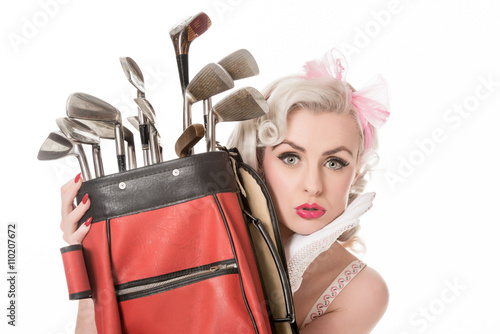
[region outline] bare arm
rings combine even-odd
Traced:
[[[62,203],[61,212],[61,222],[60,226],[63,233],[63,239],[69,244],[81,244],[91,227],[91,223],[87,225],[83,224],[77,229],[78,223],[90,206],[90,199],[80,203],[75,207],[74,200],[81,186],[82,182],[81,178],[77,176],[76,178],[69,181],[61,187],[61,199]],[[94,307],[93,300],[89,298],[80,300],[78,310],[75,333],[97,333],[95,322]]]
[[[381,276],[372,268],[366,267],[345,288],[338,296],[328,309],[327,313],[311,322],[309,325],[300,331],[301,334],[339,333],[346,334],[362,334],[369,333],[375,326],[381,318],[387,309],[389,296],[387,285]]]

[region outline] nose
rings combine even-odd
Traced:
[[[320,169],[315,166],[312,166],[304,169],[302,178],[303,182],[303,188],[305,192],[312,196],[317,196],[321,194],[323,190],[323,180]]]

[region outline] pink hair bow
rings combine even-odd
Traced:
[[[351,93],[352,97],[351,102],[358,112],[364,136],[364,148],[365,150],[373,147],[374,136],[373,131],[371,126],[378,128],[384,125],[390,114],[389,109],[389,94],[387,84],[385,80],[382,76],[378,75],[360,90]],[[330,77],[341,81],[346,84],[347,63],[344,57],[340,51],[332,49],[323,56],[321,60],[315,60],[307,62],[304,66],[305,73],[302,77],[308,79],[313,79],[323,77]]]

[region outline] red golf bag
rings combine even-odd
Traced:
[[[93,216],[92,226],[81,247],[69,246],[62,249],[71,300],[92,297],[94,301],[96,326],[100,333],[298,333],[294,317],[292,298],[284,263],[284,254],[274,211],[267,192],[260,179],[253,170],[241,162],[238,154],[222,151],[195,155],[103,177],[84,182],[77,197],[79,202],[86,193],[93,203],[79,224]]]

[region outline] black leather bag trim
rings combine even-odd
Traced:
[[[79,226],[91,216],[95,222],[152,210],[185,202],[213,194],[227,192],[239,192],[231,162],[226,151],[204,153],[156,164],[106,176],[84,182],[77,196],[78,204],[87,192],[92,205],[81,220]]]

